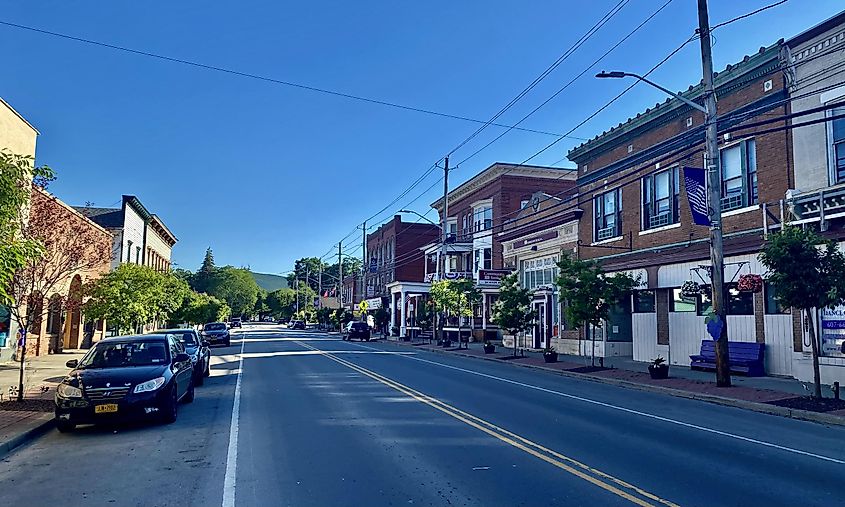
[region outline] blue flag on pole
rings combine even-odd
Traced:
[[[711,224],[709,217],[707,202],[707,196],[705,182],[705,169],[689,167],[683,167],[685,187],[693,220],[696,225],[701,225],[710,226]]]

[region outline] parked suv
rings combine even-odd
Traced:
[[[293,320],[288,324],[288,328],[296,330],[296,329],[305,330],[306,328],[305,322],[301,320]]]
[[[344,334],[344,340],[352,340],[353,338],[357,338],[362,341],[369,341],[371,337],[371,333],[370,328],[367,322],[362,322],[358,321],[356,322],[351,322],[347,323]]]
[[[242,326],[242,322],[241,318],[231,318],[229,322],[229,327],[232,328],[241,328]]]

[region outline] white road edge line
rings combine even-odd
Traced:
[[[551,394],[624,412],[684,427],[743,441],[763,446],[839,464],[845,464],[845,460],[838,459],[776,444],[719,430],[677,420],[608,403],[516,381],[425,359],[415,356],[396,353],[397,356],[427,363],[515,385]],[[382,350],[372,347],[359,344],[354,345],[374,350]]]
[[[223,490],[222,507],[234,507],[235,503],[236,476],[237,468],[238,430],[241,387],[241,379],[243,370],[244,348],[247,335],[243,334],[241,341],[241,346],[238,372],[235,386],[228,444],[227,456]]]

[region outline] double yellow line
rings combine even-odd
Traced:
[[[602,489],[640,506],[647,507],[655,507],[659,505],[670,507],[679,507],[677,504],[659,497],[633,485],[541,445],[498,426],[386,377],[328,352],[323,351],[303,342],[295,342],[299,345],[316,352],[359,373],[375,380],[489,435],[505,443],[523,451]]]

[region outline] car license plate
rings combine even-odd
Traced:
[[[95,414],[106,413],[112,413],[118,411],[118,404],[103,404],[95,406]]]

